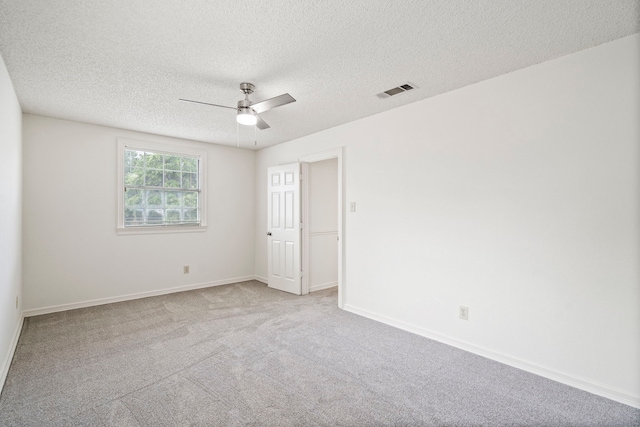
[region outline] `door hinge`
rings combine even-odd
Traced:
[[[302,223],[300,223],[300,229],[303,229],[304,228],[304,224]]]
[[[299,175],[299,179],[301,182],[304,178],[304,175],[302,174]]]
[[[300,278],[303,278],[304,274],[303,275],[303,271],[300,271]]]

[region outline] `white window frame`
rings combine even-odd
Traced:
[[[207,205],[206,198],[206,191],[207,181],[206,177],[207,163],[207,153],[205,150],[188,147],[156,142],[151,142],[141,141],[123,138],[117,138],[117,226],[116,230],[118,235],[141,234],[176,233],[203,232],[208,228],[206,222],[207,216],[206,209]],[[158,225],[152,225],[141,227],[125,227],[124,222],[124,197],[125,193],[124,174],[124,154],[127,149],[133,150],[157,152],[169,154],[194,156],[198,158],[199,162],[199,195],[200,225],[182,225],[178,226]]]

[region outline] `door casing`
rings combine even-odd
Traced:
[[[310,263],[309,256],[310,242],[309,227],[305,226],[309,223],[309,198],[308,175],[308,164],[329,159],[337,158],[338,162],[338,207],[337,211],[338,219],[338,307],[343,308],[345,302],[346,290],[345,273],[346,257],[344,231],[345,217],[344,207],[343,174],[343,147],[337,148],[312,154],[301,156],[298,160],[301,164],[303,178],[301,182],[301,217],[304,225],[302,229],[302,243],[301,245],[302,257],[301,263],[303,272],[302,281],[302,294],[307,294],[309,291],[309,275],[305,273],[308,272]]]

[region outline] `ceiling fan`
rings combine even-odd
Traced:
[[[240,89],[245,95],[245,99],[237,101],[237,107],[233,107],[185,99],[178,99],[184,101],[225,108],[237,110],[236,120],[239,124],[251,126],[255,125],[259,129],[263,130],[270,127],[258,114],[277,107],[297,101],[292,96],[287,93],[256,103],[252,103],[249,99],[249,95],[253,93],[255,89],[255,84],[244,82],[240,84]]]

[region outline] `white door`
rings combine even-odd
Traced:
[[[268,168],[268,218],[267,233],[268,255],[268,287],[300,295],[301,291],[301,234],[300,211],[300,163],[294,163]]]

